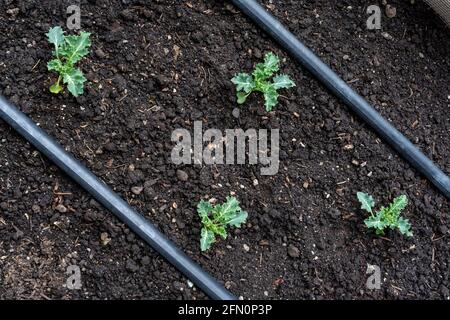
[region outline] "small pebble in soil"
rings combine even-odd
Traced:
[[[143,257],[142,257],[141,261],[142,265],[147,266],[145,265],[149,265],[151,261],[149,256],[145,256]]]
[[[102,49],[98,48],[99,49],[95,50],[95,53],[98,58],[102,59],[106,57],[106,55],[104,51]]]
[[[291,244],[290,244],[287,249],[288,255],[293,258],[298,258],[300,256],[300,252],[298,248]]]
[[[60,204],[55,208],[58,212],[62,213],[66,213],[68,211],[66,207],[64,205]]]
[[[12,8],[14,9],[9,9],[5,12],[10,15],[14,18],[19,14],[20,10],[19,8]]]
[[[339,210],[335,208],[331,208],[329,211],[330,214],[332,218],[337,219],[342,215],[340,211],[341,210]]]
[[[250,247],[246,244],[245,245],[244,243],[243,248],[245,252],[249,252],[250,251]]]
[[[177,170],[176,175],[177,173],[177,178],[181,181],[185,182],[187,181],[189,177],[187,173],[185,171],[181,170]]]
[[[171,81],[171,79],[163,75],[159,75],[155,77],[157,78],[155,79],[159,86],[163,88],[169,85]]]
[[[126,269],[129,271],[134,272],[138,271],[139,267],[137,265],[132,259],[128,259],[126,263]]]
[[[185,223],[179,220],[176,220],[176,223],[179,229],[184,229],[185,227]]]
[[[109,244],[111,240],[111,239],[108,234],[109,233],[104,232],[102,233],[101,233],[100,237],[102,245],[105,246]]]
[[[132,193],[136,195],[140,195],[144,189],[142,186],[136,186],[131,188]]]
[[[22,230],[16,229],[16,231],[13,237],[15,239],[13,240],[18,240],[24,236],[24,232],[20,231]]]
[[[388,40],[392,40],[393,38],[389,33],[385,32],[384,31],[381,35],[386,39]]]
[[[173,287],[177,290],[179,291],[183,291],[185,288],[184,284],[182,284],[182,283],[178,281],[174,281],[173,283]]]
[[[448,233],[448,229],[447,226],[443,225],[442,224],[439,228],[440,232],[445,235],[446,234]]]
[[[232,112],[232,114],[235,118],[239,118],[240,114],[240,109],[238,108],[234,108]]]
[[[344,150],[350,150],[354,149],[354,145],[350,144],[348,144],[344,146]]]
[[[387,4],[385,9],[386,15],[389,18],[394,18],[396,15],[397,14],[396,7],[395,7],[391,5]]]

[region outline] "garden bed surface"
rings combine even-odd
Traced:
[[[82,1],[82,29],[92,33],[93,52],[80,63],[89,81],[84,95],[75,99],[66,93],[55,97],[47,89],[56,76],[45,69],[52,50],[44,37],[50,26],[65,25],[67,1],[0,0],[0,92],[45,129],[234,294],[245,298],[276,299],[378,299],[449,298],[450,238],[450,206],[447,200],[311,76],[235,8],[220,1],[114,1],[104,0]],[[120,222],[0,120],[0,298],[205,299],[204,295]],[[449,94],[450,34],[441,21],[422,2],[393,1],[398,13],[393,19],[383,18],[381,31],[366,30],[366,1],[286,1],[262,1],[285,24],[446,172],[450,172]],[[275,176],[260,176],[260,165],[177,166],[171,163],[171,132],[179,127],[192,130],[194,121],[202,121],[204,129],[253,128],[280,129],[280,171]],[[261,97],[253,94],[236,119],[231,110],[236,107],[235,90],[230,80],[239,71],[249,72],[268,50],[283,58],[282,70],[294,79],[298,87],[283,91],[278,108],[266,114]],[[248,223],[202,255],[199,248],[200,221],[194,208],[200,199],[208,197],[222,201],[233,192],[249,215]],[[413,239],[390,231],[382,239],[363,226],[365,215],[356,199],[357,190],[373,194],[378,204],[386,204],[401,193],[411,200],[404,214],[413,225]],[[366,289],[367,264],[380,266],[382,277],[381,290]],[[82,290],[65,289],[68,265],[81,267]]]

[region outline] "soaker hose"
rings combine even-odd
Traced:
[[[447,24],[449,27],[450,25],[450,0],[425,0],[443,19]]]
[[[218,300],[235,300],[236,298],[192,260],[179,249],[146,219],[135,211],[134,209],[84,166],[67,152],[28,117],[0,95],[0,117],[5,121],[36,148],[89,193],[148,243],[152,248],[158,252],[211,298]]]
[[[331,91],[342,100],[359,116],[367,123],[386,141],[415,168],[431,181],[449,200],[450,198],[450,178],[442,171],[413,144],[402,134],[377,112],[365,99],[358,94],[307,47],[303,44],[285,27],[272,15],[268,12],[255,0],[231,0],[233,4],[237,7],[259,26],[270,35],[285,49],[304,66],[316,77]]]

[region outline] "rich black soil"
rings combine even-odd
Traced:
[[[92,33],[93,51],[81,64],[89,80],[85,95],[76,99],[67,94],[54,96],[47,91],[55,76],[45,69],[52,52],[44,35],[51,26],[65,25],[67,1],[0,0],[0,93],[6,96],[112,187],[236,295],[246,298],[295,299],[396,299],[450,299],[450,236],[450,205],[446,199],[335,98],[236,9],[220,1],[200,0],[121,1],[103,0],[82,1],[82,29]],[[187,280],[0,120],[0,298],[63,298],[204,299],[206,295],[189,285]],[[273,0],[267,7],[446,172],[450,172],[449,124],[450,34],[442,22],[422,2],[394,1],[398,14],[393,18],[382,17],[383,31],[366,30],[366,1],[303,1]],[[280,128],[280,172],[274,176],[260,176],[260,166],[176,166],[170,161],[172,131],[177,128],[191,129],[195,120],[202,120],[204,128]],[[279,105],[272,113],[265,113],[260,96],[253,96],[241,110],[239,118],[232,116],[236,95],[230,79],[238,71],[250,71],[267,51],[273,51],[285,59],[282,70],[296,80],[297,88],[284,91]],[[233,191],[250,215],[247,225],[202,255],[199,249],[200,222],[194,209],[201,198],[214,197],[221,201]],[[363,226],[364,215],[355,198],[357,190],[372,193],[380,205],[403,193],[411,200],[404,214],[413,224],[414,238],[403,237],[397,232],[390,232],[382,239]],[[383,281],[380,290],[366,290],[367,264],[380,265]],[[65,286],[67,265],[81,266],[82,290],[68,290]],[[177,178],[177,169],[188,174],[186,182]],[[133,194],[131,187],[145,187],[141,194]],[[111,242],[102,244],[101,234],[106,233]]]

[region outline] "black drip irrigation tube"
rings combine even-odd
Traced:
[[[152,225],[149,221],[139,214],[120,197],[83,165],[67,152],[28,117],[0,95],[0,117],[5,121],[43,154],[74,180],[129,227],[141,237],[152,247],[210,297],[217,300],[235,300],[236,298],[192,260],[179,249],[167,238]]]
[[[303,44],[285,27],[272,15],[268,12],[255,0],[231,0],[233,4],[241,10],[252,20],[271,36],[285,49],[304,66],[328,88],[332,92],[341,99],[359,116],[368,124],[403,157],[415,168],[431,181],[449,200],[450,198],[450,178],[443,172],[413,144],[401,133],[386,120],[362,97],[358,94],[307,47]]]

